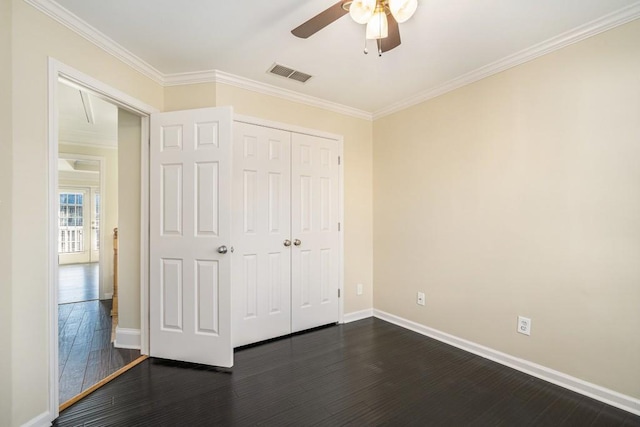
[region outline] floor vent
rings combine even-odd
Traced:
[[[278,76],[297,81],[302,83],[306,83],[312,76],[306,73],[301,72],[285,66],[276,63],[269,68],[267,72]]]

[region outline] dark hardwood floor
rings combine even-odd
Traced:
[[[61,413],[54,426],[112,426],[295,425],[337,426],[341,425],[438,426],[640,426],[639,417],[554,385],[380,320],[371,318],[348,324],[329,327],[236,351],[234,368],[227,370],[157,359],[145,361]]]
[[[99,298],[98,292],[99,263],[88,263],[84,264],[75,264],[59,265],[58,272],[59,272],[58,303],[61,304],[91,300],[95,300]]]
[[[139,350],[119,349],[115,348],[111,341],[112,320],[110,315],[112,300],[95,300],[82,302],[58,305],[59,355],[59,402],[62,403],[75,396],[137,358],[140,354]]]

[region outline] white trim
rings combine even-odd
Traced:
[[[364,309],[366,310],[362,310],[345,314],[343,319],[343,323],[348,323],[364,319],[371,317],[373,317],[373,309]]]
[[[74,146],[91,148],[95,148],[111,150],[117,150],[118,148],[117,146],[109,145],[105,145],[98,143],[76,142],[71,142],[73,141],[59,139],[59,144]]]
[[[117,348],[132,349],[141,349],[141,329],[121,328],[116,325],[116,337],[113,345]]]
[[[140,350],[142,355],[149,355],[149,249],[149,226],[150,228],[149,197],[150,179],[149,172],[150,150],[150,140],[149,136],[150,126],[150,117],[141,117],[141,157],[142,161],[140,178],[141,186],[140,225],[140,300],[141,325]]]
[[[110,54],[135,70],[159,84],[163,84],[164,77],[162,73],[89,24],[54,1],[50,0],[25,0],[25,2],[42,12],[59,23],[83,37],[93,44]]]
[[[163,86],[175,86],[192,84],[207,83],[217,82],[217,74],[221,71],[213,70],[203,70],[205,71],[187,72],[167,74],[163,76]]]
[[[338,158],[339,164],[338,168],[339,172],[339,188],[338,203],[339,201],[338,223],[342,225],[339,228],[339,258],[338,262],[339,274],[339,290],[340,294],[339,303],[339,322],[344,324],[344,304],[346,296],[344,283],[345,279],[344,244],[345,228],[344,213],[345,209],[344,194],[344,173],[345,169],[344,152],[344,139],[341,135],[337,141],[338,145]]]
[[[57,62],[49,60],[48,65],[48,178],[49,183],[47,196],[49,214],[46,239],[49,255],[47,261],[48,278],[47,276],[48,302],[47,306],[49,322],[49,340],[48,344],[49,358],[49,379],[48,383],[49,391],[49,412],[46,413],[51,421],[59,416],[59,404],[58,319],[58,259],[57,240],[59,223],[58,216],[58,199],[57,195],[58,187],[58,111],[56,102],[59,75]]]
[[[158,109],[139,100],[94,78],[75,69],[49,56],[49,62],[54,66],[58,76],[64,79],[66,84],[82,90],[87,91],[96,96],[115,104],[119,107],[138,115],[142,116],[146,116],[160,111]]]
[[[552,369],[478,344],[423,325],[374,308],[373,315],[378,318],[461,349],[541,379],[589,397],[640,416],[640,400],[580,379]]]
[[[43,413],[23,424],[21,427],[48,427],[52,425],[50,420],[55,419],[51,417],[49,412],[43,412]]]
[[[410,97],[373,112],[373,121],[434,98],[482,79],[506,70],[557,50],[631,21],[640,18],[640,1],[628,6],[542,42],[511,55],[455,78],[439,86],[418,93]]]
[[[49,340],[48,344],[49,358],[49,410],[48,415],[50,420],[57,418],[59,413],[58,327],[57,293],[58,289],[57,237],[58,227],[57,211],[58,163],[58,112],[56,103],[58,82],[61,78],[111,102],[126,110],[143,117],[142,126],[149,123],[143,119],[153,113],[158,112],[157,108],[148,105],[122,92],[68,66],[50,57],[48,57],[48,112],[47,116],[48,134],[47,138],[48,152],[48,203],[49,215],[47,227],[47,243],[49,250],[49,254],[47,262],[48,274],[47,280],[48,296]],[[141,224],[141,228],[148,228],[148,218]],[[145,325],[144,311],[141,315],[141,324]],[[141,168],[145,168],[145,162],[149,160],[143,158]],[[141,241],[141,247],[148,249]]]
[[[291,101],[296,102],[353,117],[369,121],[371,121],[373,117],[371,113],[366,111],[347,106],[315,97],[291,90],[285,89],[268,84],[252,80],[214,69],[215,82],[229,85],[259,93],[272,96]]]

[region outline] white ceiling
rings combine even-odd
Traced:
[[[319,98],[368,112],[375,113],[419,94],[436,91],[457,79],[520,53],[525,50],[540,53],[550,46],[557,46],[623,22],[640,16],[640,1],[629,0],[419,0],[419,7],[413,18],[400,26],[402,45],[378,58],[373,43],[369,45],[370,54],[364,56],[364,28],[345,16],[306,40],[297,38],[290,33],[292,29],[333,4],[336,0],[226,0],[191,0],[184,2],[172,0],[58,0],[58,4],[108,37],[166,77],[176,74],[216,70]],[[265,74],[274,61],[315,76],[304,84]]]
[[[118,130],[118,111],[116,106],[84,91],[85,100],[81,96],[81,91],[77,88],[60,82],[57,89],[58,115],[59,139],[61,143],[68,143],[84,145],[93,145],[113,148],[117,148]]]

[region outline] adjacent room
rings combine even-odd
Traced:
[[[92,0],[0,0],[0,285],[0,325],[0,426],[148,425],[640,425],[640,64],[640,2],[634,0],[536,1],[413,0],[174,2],[99,2]]]
[[[59,403],[66,406],[77,397],[140,356],[139,349],[117,348],[116,343],[119,303],[118,286],[119,266],[118,245],[119,201],[121,197],[119,190],[118,139],[126,126],[118,121],[122,114],[117,106],[66,81],[57,83],[58,127],[59,136],[58,155],[58,269],[58,329]],[[124,259],[125,270],[132,262]],[[140,147],[136,140],[133,147]]]

